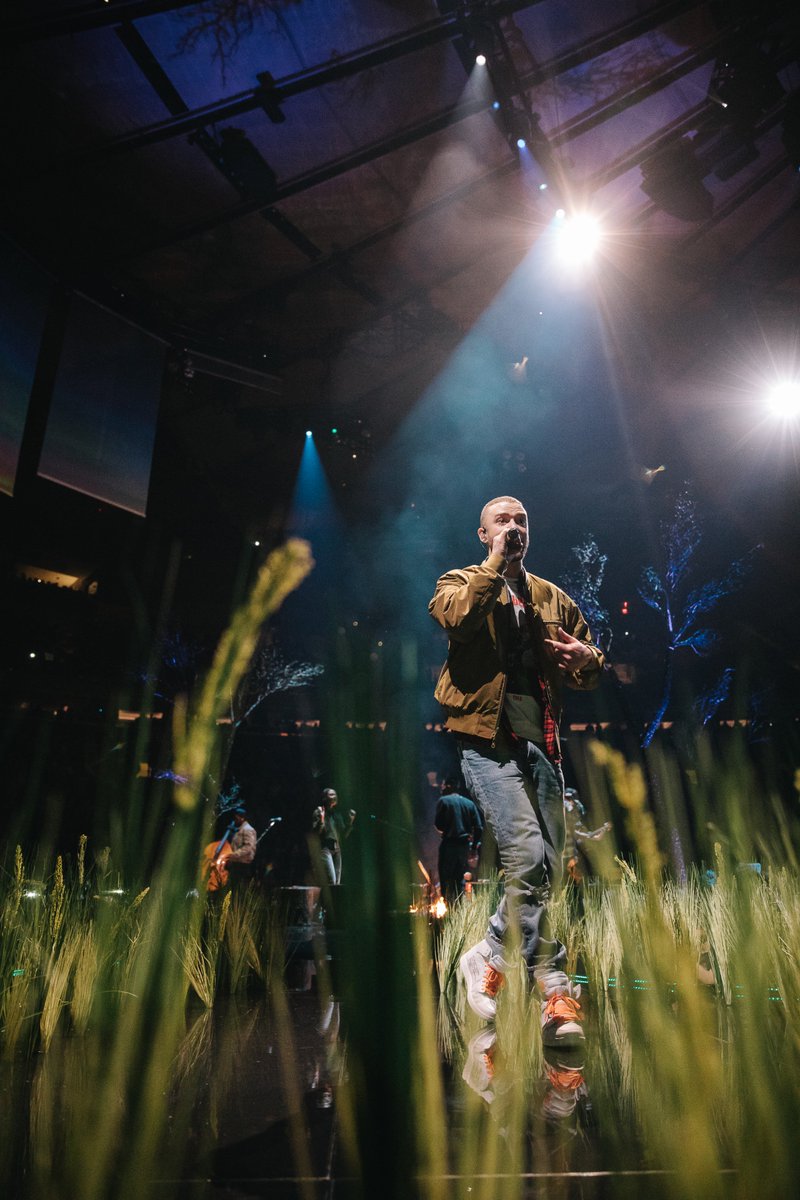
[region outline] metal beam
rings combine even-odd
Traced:
[[[222,225],[268,209],[272,205],[376,160],[393,151],[402,148],[443,130],[466,117],[488,109],[484,101],[477,101],[451,107],[436,115],[407,128],[387,138],[380,139],[327,164],[304,173],[278,185],[269,205],[260,200],[247,200],[211,217],[184,227],[166,238],[134,246],[124,251],[119,257],[125,260],[169,246],[192,237],[200,236]]]
[[[139,32],[134,25],[126,22],[119,26],[116,32],[125,47],[156,93],[168,109],[174,113],[187,112],[187,107],[183,99]],[[312,261],[322,255],[322,250],[281,213],[271,207],[265,206],[262,199],[258,205],[258,210],[265,219]],[[217,169],[221,170],[232,186],[236,187],[235,181],[229,178],[221,167],[216,143],[205,130],[200,130],[195,140],[201,150]]]
[[[0,24],[0,33],[6,46],[21,46],[25,42],[42,42],[51,37],[61,37],[85,33],[92,29],[102,29],[110,25],[118,25],[125,20],[138,20],[144,17],[152,17],[161,12],[171,12],[176,8],[189,8],[198,4],[198,0],[114,0],[114,4],[100,4],[95,0],[91,3],[52,12],[38,12],[31,16],[5,18]]]
[[[99,28],[116,26],[123,21],[132,21],[165,12],[196,6],[201,0],[117,0],[112,4],[90,3],[64,11],[43,12],[29,17],[15,17],[0,23],[0,30],[6,46],[76,34]],[[411,36],[417,33],[423,40],[414,49],[456,36],[464,31],[464,19],[459,15],[452,17],[435,18],[416,27]],[[487,10],[490,19],[498,19],[539,3],[544,0],[495,0]]]
[[[5,45],[14,45],[84,32],[98,28],[114,26],[126,21],[132,21],[165,12],[196,6],[199,0],[120,0],[102,5],[96,2],[70,8],[41,12],[28,16],[15,16],[0,23],[0,30]]]
[[[330,162],[279,184],[272,202],[277,203],[378,159],[391,152],[439,132],[480,112],[490,111],[486,100],[475,100],[451,106],[435,115]],[[689,54],[681,61],[626,95],[613,101],[613,109],[603,105],[596,119],[591,112],[579,118],[569,126],[565,126],[553,136],[562,144],[604,120],[621,112],[694,70],[698,66],[697,55]],[[141,253],[149,253],[206,233],[220,226],[253,214],[265,207],[259,201],[249,200],[204,220],[185,227],[162,239],[125,250],[121,258],[126,260]],[[714,53],[723,39],[715,39],[706,46],[708,56]],[[540,71],[548,72],[553,64],[545,64]]]
[[[449,16],[429,23],[414,30],[276,81],[269,94],[279,106],[292,97],[351,76],[459,35],[463,30],[451,28],[457,19]],[[239,93],[124,134],[74,156],[69,160],[70,164],[84,164],[143,148],[261,108],[263,92],[259,87]],[[522,87],[529,88],[600,55],[698,6],[696,0],[670,0],[646,13],[547,61],[521,78]],[[532,6],[529,0],[512,6],[518,10]],[[48,169],[58,168],[59,164],[49,164]]]
[[[327,270],[333,270],[338,264],[358,255],[386,238],[408,229],[431,216],[441,209],[468,197],[480,188],[518,170],[517,162],[510,160],[500,166],[492,169],[430,202],[417,208],[390,222],[346,247],[331,252],[322,256],[318,260],[292,275],[259,288],[219,310],[198,324],[201,329],[212,327],[218,322],[232,320],[240,313],[250,311],[274,297],[292,290],[299,284],[314,275]]]

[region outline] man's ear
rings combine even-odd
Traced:
[[[478,527],[480,528],[476,531],[480,541],[485,544],[489,541],[484,527]]]

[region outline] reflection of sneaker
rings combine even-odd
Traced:
[[[460,960],[460,968],[467,987],[467,1002],[474,1012],[484,1020],[494,1020],[496,1015],[496,998],[498,991],[505,985],[505,976],[490,964],[491,949],[488,942],[484,939],[464,954]]]
[[[583,1049],[571,1049],[560,1046],[557,1050],[546,1046],[544,1053],[544,1069],[548,1084],[542,1102],[542,1110],[546,1118],[553,1120],[560,1120],[569,1116],[574,1112],[579,1099],[588,1095],[588,1090],[583,1072]]]
[[[467,1084],[488,1103],[493,1102],[495,1093],[492,1088],[495,1072],[496,1032],[494,1027],[487,1027],[475,1034],[468,1044],[466,1061],[461,1076]]]
[[[544,1048],[544,1070],[550,1084],[562,1091],[576,1091],[585,1083],[583,1046],[576,1048],[560,1047],[556,1048],[548,1047]]]
[[[584,1040],[581,1010],[578,1000],[580,993],[580,985],[573,985],[565,973],[558,970],[537,972],[537,985],[545,998],[542,1002],[542,1037],[545,1046],[580,1046]]]

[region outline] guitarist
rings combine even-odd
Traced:
[[[245,805],[239,803],[231,811],[233,833],[229,840],[224,841],[214,865],[220,874],[223,883],[228,881],[235,886],[249,881],[252,877],[252,864],[255,858],[257,843],[256,831],[248,821]]]

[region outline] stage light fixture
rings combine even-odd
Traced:
[[[601,230],[598,220],[589,213],[579,213],[571,216],[559,226],[558,235],[559,252],[562,260],[575,265],[579,265],[588,261],[593,257],[601,239]]]
[[[496,100],[492,102],[492,108],[493,110],[498,111],[501,107],[500,102]]]
[[[779,383],[773,386],[768,395],[767,400],[768,406],[774,415],[785,420],[794,420],[800,416],[800,380],[791,380]]]
[[[306,430],[305,433],[305,437],[310,439],[313,435],[313,431],[311,430]]]
[[[713,211],[713,197],[703,184],[703,171],[696,159],[691,142],[685,137],[663,149],[659,153],[644,161],[641,166],[642,176],[641,189],[663,211],[686,221],[697,221],[709,218]]]
[[[543,182],[538,185],[539,191],[543,191],[547,190],[548,186],[547,182]]]
[[[487,60],[485,54],[479,53],[476,57],[475,61],[476,65],[482,67],[486,65]]]
[[[725,110],[724,120],[742,128],[750,129],[764,113],[779,103],[785,94],[785,90],[768,55],[757,45],[739,47],[718,56],[712,74],[708,89],[708,98]]]
[[[270,71],[264,71],[256,74],[260,86],[256,91],[256,97],[265,113],[273,123],[282,123],[287,119],[281,108],[277,95],[276,82]]]
[[[520,149],[526,148],[529,143],[531,130],[530,120],[526,112],[521,109],[513,107],[504,110],[507,134],[510,144],[515,145]]]

